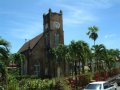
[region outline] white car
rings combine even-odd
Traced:
[[[108,82],[102,81],[98,81],[100,82],[93,82],[88,84],[84,89],[85,90],[117,90],[115,85],[111,84]]]

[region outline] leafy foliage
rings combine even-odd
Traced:
[[[90,26],[92,27],[88,27],[89,32],[88,30],[87,35],[89,35],[89,39],[90,37],[93,41],[94,39],[94,44],[95,46],[95,42],[98,37],[97,31],[98,33],[98,28],[95,26]]]
[[[0,61],[4,63],[5,63],[6,66],[8,63],[9,50],[10,45],[9,42],[8,42],[0,37]]]

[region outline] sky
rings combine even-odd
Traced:
[[[96,40],[96,44],[103,44],[109,49],[120,49],[120,0],[0,0],[0,37],[1,37],[10,42],[11,46],[10,49],[12,53],[16,53],[21,47],[25,42],[25,39],[29,40],[33,38],[43,32],[43,15],[44,13],[48,13],[49,8],[51,8],[52,12],[58,12],[58,14],[61,9],[63,13],[63,20],[64,40],[64,44],[67,45],[73,40],[78,41],[78,40],[82,40],[89,44],[90,48],[93,44],[93,40],[89,39],[89,38],[86,34],[88,31],[88,27],[93,26],[97,26],[99,30],[98,33],[98,39]]]

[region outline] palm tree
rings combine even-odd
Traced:
[[[56,48],[50,48],[49,53],[53,62],[54,67],[53,65],[54,74],[54,78],[56,75]]]
[[[94,41],[94,45],[95,47],[95,42],[98,37],[97,31],[98,33],[98,28],[95,26],[90,26],[92,27],[88,27],[89,32],[88,30],[87,34],[89,37],[90,38]],[[95,60],[95,55],[93,53],[92,64]],[[92,67],[92,71],[94,74],[94,64]]]
[[[0,39],[0,60],[2,63],[3,61],[6,66],[8,64],[8,60],[7,62],[8,59],[9,51],[9,46],[10,46],[9,42],[8,42],[5,40],[1,38]]]
[[[12,54],[13,59],[12,62],[17,65],[17,66],[19,69],[19,74],[21,74],[21,69],[23,61],[24,63],[25,57],[23,54],[17,53],[13,53],[15,54]]]
[[[9,43],[5,40],[0,37],[0,71],[1,77],[0,77],[2,81],[2,82],[7,80],[7,77],[6,66],[9,62],[8,61],[9,49],[8,50],[9,46]]]
[[[104,63],[104,61],[106,57],[106,47],[102,44],[98,45],[96,45],[92,47],[92,49],[94,52],[96,62],[95,66],[96,64],[96,70],[98,70],[99,71],[104,69],[101,65],[103,61]]]
[[[75,75],[77,75],[77,68],[76,68],[79,61],[79,68],[80,68],[80,62],[82,62],[82,71],[84,74],[84,67],[86,63],[87,60],[89,60],[91,53],[91,52],[87,43],[81,40],[82,41],[76,41],[78,42],[72,41],[71,43],[69,47],[70,47],[70,54],[72,58],[75,65],[74,69],[75,67]],[[80,70],[80,69],[79,69],[79,70]]]
[[[7,74],[6,67],[1,61],[0,63],[0,83],[2,83],[6,82],[7,78]]]
[[[78,49],[76,45],[76,42],[75,41],[71,41],[71,44],[69,46],[69,51],[70,55],[72,58],[73,63],[74,65],[74,70],[76,76],[77,74],[77,60],[78,62],[77,53]]]
[[[59,75],[61,71],[62,70],[65,76],[66,72],[66,55],[68,51],[67,46],[62,44],[60,44],[55,48],[50,49],[50,54],[51,56],[54,60],[55,65],[57,62],[58,64],[58,69],[60,69]],[[61,65],[63,65],[63,71],[61,68]]]
[[[107,49],[107,54],[106,63],[108,67],[109,71],[110,70],[114,67],[115,67],[115,66],[116,62],[115,64],[116,60],[119,60],[120,52],[117,48],[116,50],[114,49]]]
[[[67,64],[67,75],[69,72],[70,76],[72,73],[72,76],[74,71],[73,70],[73,61],[71,56],[70,53],[69,46],[68,48],[68,52],[66,53],[65,60]]]
[[[81,40],[82,41],[77,41],[76,43],[78,46],[78,57],[80,62],[81,60],[82,64],[82,71],[84,74],[84,68],[85,64],[88,64],[88,60],[89,61],[91,56],[91,52],[89,47],[87,43]]]
[[[98,37],[97,31],[98,33],[98,28],[95,26],[91,26],[93,27],[88,27],[89,32],[88,30],[87,35],[89,35],[89,39],[90,37],[93,41],[94,39],[94,44],[95,46],[95,42]]]
[[[88,44],[81,40],[82,41],[76,41],[78,42],[72,41],[71,40],[71,44],[69,46],[69,51],[71,58],[72,56],[73,67],[74,65],[74,69],[75,75],[74,73],[75,77],[76,84],[78,84],[77,81],[78,81],[76,75],[80,74],[81,63],[80,65],[81,62],[82,64],[82,71],[84,74],[84,67],[86,63],[87,59],[88,61],[88,56],[91,54],[88,55],[89,52],[90,54],[90,50]],[[78,88],[76,87],[75,87],[76,89]]]
[[[61,66],[62,63],[63,67],[63,72],[65,76],[66,74],[66,62],[65,58],[68,51],[67,46],[62,44],[59,44],[56,49],[56,56],[58,63],[59,66]],[[61,69],[62,68],[60,68],[60,69]]]

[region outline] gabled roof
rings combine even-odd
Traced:
[[[29,49],[33,49],[34,47],[39,41],[42,37],[43,36],[43,32],[42,34],[40,34],[34,38],[25,43],[19,50],[18,52],[23,52],[27,50],[29,47]]]

